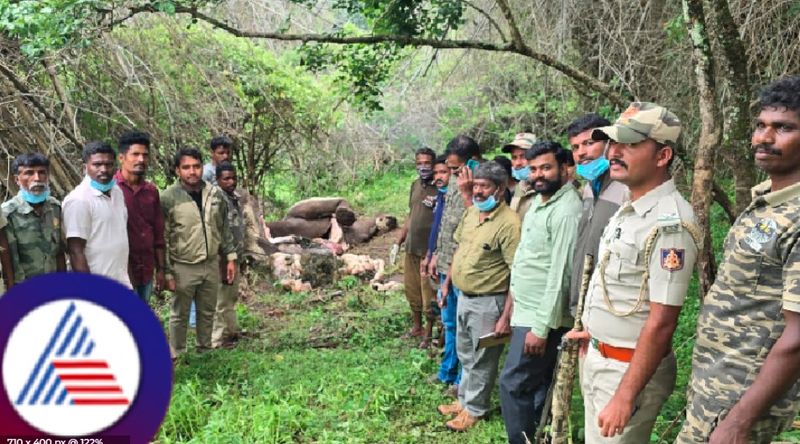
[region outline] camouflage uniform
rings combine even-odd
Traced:
[[[43,209],[41,217],[36,213],[31,205],[20,196],[16,196],[2,204],[2,214],[7,220],[6,233],[11,254],[15,282],[18,283],[37,275],[57,271],[57,258],[66,251],[61,229],[61,207],[59,201],[51,197],[43,203]]]
[[[455,231],[461,220],[465,209],[465,205],[457,184],[457,176],[451,175],[445,199],[445,205],[440,224],[439,233],[436,244],[437,264],[437,271],[442,275],[446,275],[449,271],[455,249],[457,245],[453,238]]]
[[[586,443],[639,444],[649,442],[651,432],[660,409],[673,390],[677,373],[675,355],[670,351],[663,358],[652,376],[635,400],[634,413],[622,432],[611,438],[601,437],[598,416],[617,391],[624,374],[629,370],[631,357],[639,345],[639,334],[650,316],[650,302],[677,307],[682,305],[691,279],[698,250],[699,230],[695,224],[692,208],[676,189],[673,180],[667,180],[634,201],[627,202],[611,217],[600,241],[598,264],[593,274],[587,293],[582,320],[592,338],[588,353],[581,359],[580,378],[584,399]],[[637,143],[647,138],[664,143],[674,142],[681,132],[677,118],[662,107],[647,103],[634,103],[620,117],[614,125],[594,130],[593,139],[610,138],[621,143]]]
[[[767,181],[753,188],[754,199],[733,225],[724,243],[724,256],[715,281],[705,298],[698,322],[697,338],[693,355],[690,395],[687,404],[687,418],[676,442],[681,443],[706,442],[714,428],[726,415],[753,383],[772,348],[784,330],[785,324],[782,309],[800,313],[800,249],[796,244],[800,231],[800,183],[770,193],[771,182]],[[800,383],[795,383],[793,387],[781,396],[755,424],[748,439],[749,443],[769,443],[774,436],[789,426],[800,408]]]
[[[217,299],[214,323],[212,334],[212,347],[219,347],[236,335],[238,330],[235,307],[238,298],[238,294],[241,270],[241,266],[237,268],[234,283],[228,284],[220,281]],[[232,195],[220,189],[220,194],[224,199],[227,205],[227,220],[234,243],[239,265],[244,263],[246,227],[243,212],[243,208],[239,193],[236,189]],[[220,257],[220,273],[224,272],[227,261],[225,257]]]

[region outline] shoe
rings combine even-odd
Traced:
[[[463,408],[458,400],[457,400],[450,404],[444,404],[437,407],[438,412],[445,416],[450,416],[459,415],[463,410]]]
[[[480,417],[472,416],[465,410],[462,410],[457,417],[451,420],[446,423],[446,427],[452,431],[459,432],[464,432],[468,430],[474,426],[481,418]]]

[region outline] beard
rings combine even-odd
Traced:
[[[560,179],[552,180],[543,179],[539,179],[533,182],[533,188],[539,193],[546,196],[551,196],[561,188],[562,184]]]

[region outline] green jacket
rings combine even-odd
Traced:
[[[7,219],[6,234],[8,240],[16,282],[21,282],[34,276],[57,271],[58,257],[64,254],[66,247],[62,236],[61,223],[61,207],[59,201],[51,197],[44,203],[42,215],[38,216],[33,207],[18,195],[2,204],[2,214]]]
[[[236,261],[235,243],[227,219],[228,207],[220,189],[204,183],[201,196],[202,214],[195,202],[178,181],[161,192],[160,197],[165,224],[165,238],[167,245],[166,277],[170,280],[173,276],[172,263],[196,264],[221,255],[226,256],[228,261]]]

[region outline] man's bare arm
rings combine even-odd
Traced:
[[[85,255],[86,240],[81,238],[72,237],[67,239],[67,244],[72,270],[78,272],[90,273],[91,272],[88,265],[88,261]]]

